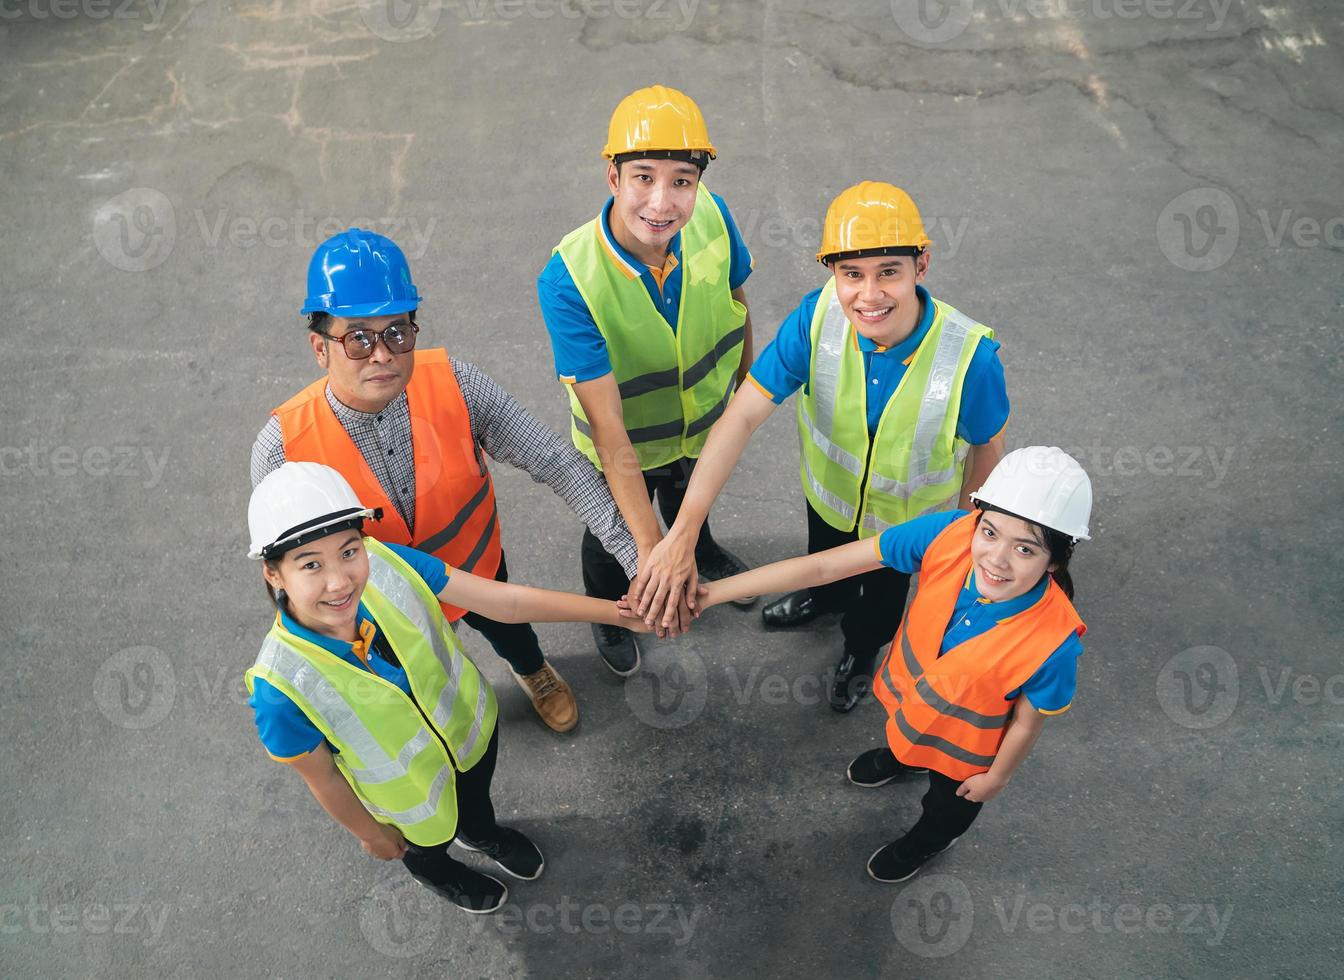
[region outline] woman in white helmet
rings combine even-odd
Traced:
[[[491,687],[467,657],[442,612],[439,600],[506,622],[589,621],[641,629],[620,616],[613,602],[494,581],[449,568],[432,555],[362,536],[363,520],[375,517],[336,470],[317,463],[288,462],[264,478],[253,491],[248,512],[252,558],[263,560],[263,575],[278,613],[246,680],[260,738],[271,756],[294,767],[327,813],[359,839],[366,852],[382,860],[401,859],[415,878],[469,912],[492,912],[502,905],[508,892],[501,882],[448,856],[450,842],[481,853],[503,871],[519,879],[536,879],[545,865],[539,849],[520,832],[497,824],[489,793],[497,753],[496,702]]]
[[[980,490],[971,494],[977,510],[929,513],[885,530],[880,537],[773,564],[707,585],[702,591],[702,609],[744,595],[757,595],[806,588],[885,567],[920,576],[919,587],[873,685],[888,714],[887,745],[864,752],[849,765],[848,778],[858,786],[877,787],[902,776],[929,773],[921,818],[904,835],[878,849],[868,861],[868,874],[881,882],[910,879],[929,858],[947,848],[971,825],[982,805],[1000,793],[1032,747],[1048,715],[1064,712],[1072,700],[1085,627],[1072,605],[1073,589],[1068,567],[1075,542],[1087,539],[1092,497],[1089,478],[1074,459],[1056,447],[1032,447],[1011,452],[998,463]]]

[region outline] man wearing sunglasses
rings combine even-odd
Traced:
[[[308,298],[301,311],[308,316],[309,344],[326,375],[275,409],[252,449],[251,478],[254,486],[286,461],[320,462],[339,470],[367,506],[381,508],[381,517],[366,524],[366,532],[379,540],[429,551],[450,567],[507,581],[493,482],[481,451],[524,470],[560,495],[633,578],[638,551],[603,478],[575,448],[530,415],[492,379],[473,365],[452,358],[441,348],[417,349],[419,297],[402,250],[388,238],[355,227],[325,241],[314,253],[308,270]],[[578,708],[571,688],[546,661],[530,624],[504,624],[445,604],[448,620],[466,619],[507,662],[544,722],[556,732],[570,731],[578,722]]]

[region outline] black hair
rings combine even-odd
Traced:
[[[310,332],[324,336],[328,332],[331,314],[321,311],[308,314],[307,328]],[[407,313],[410,323],[416,326],[416,310],[412,310]]]
[[[278,611],[285,612],[287,601],[287,596],[283,589],[278,591],[273,587],[269,581],[265,581],[265,587],[272,603]],[[276,559],[264,559],[265,566],[273,571],[279,571],[280,560]]]
[[[975,506],[982,512],[996,512],[1020,519],[1040,535],[1049,554],[1050,562],[1057,567],[1050,573],[1059,587],[1071,601],[1074,597],[1074,587],[1068,566],[1074,550],[1074,543],[1071,536],[986,502],[976,501]]]
[[[710,157],[707,151],[677,150],[642,150],[618,154],[613,157],[612,161],[616,168],[619,177],[622,164],[638,159],[665,159],[678,160],[696,165],[702,176],[709,162]]]

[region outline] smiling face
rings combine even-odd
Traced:
[[[1016,598],[1030,591],[1047,572],[1054,569],[1046,543],[1039,529],[1020,518],[999,512],[982,512],[971,546],[971,552],[976,586],[982,596],[992,602],[1001,602]]]
[[[659,159],[633,159],[623,163],[619,169],[612,163],[608,169],[608,185],[614,199],[611,215],[612,232],[621,246],[649,266],[662,266],[671,240],[689,221],[695,206],[700,175],[699,167],[686,161]]]
[[[274,568],[269,561],[262,566],[265,579],[275,590],[284,589],[288,602],[288,613],[302,625],[318,633],[351,642],[357,638],[356,620],[358,605],[369,576],[368,557],[359,531],[347,528],[298,547],[276,559]]]
[[[915,286],[925,278],[930,260],[927,249],[919,257],[899,256],[871,256],[837,261],[831,264],[837,298],[849,321],[862,336],[884,347],[894,347],[911,335],[919,323],[920,304]]]
[[[377,343],[367,359],[352,359],[346,354],[342,343],[310,332],[309,340],[318,362],[327,372],[332,392],[344,404],[361,412],[378,413],[404,391],[412,376],[414,365],[414,351],[392,354],[382,342]],[[379,332],[394,324],[410,329],[411,320],[407,313],[395,315],[352,319],[333,316],[326,321],[324,330],[332,338],[340,338],[355,330]]]

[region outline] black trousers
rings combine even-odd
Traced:
[[[813,598],[824,611],[842,613],[841,625],[845,650],[854,655],[858,664],[868,663],[867,673],[871,673],[878,648],[892,640],[903,614],[911,576],[883,567],[874,571],[810,589]],[[808,553],[812,554],[858,540],[858,531],[839,531],[826,522],[808,503],[807,508],[808,530]]]
[[[966,798],[957,796],[956,791],[962,782],[929,769],[929,787],[922,800],[922,812],[920,818],[900,841],[898,848],[902,855],[918,861],[943,849],[966,831],[975,820],[984,804],[972,802]]]
[[[606,551],[598,538],[585,528],[581,549],[582,574],[586,593],[590,596],[612,600],[618,599],[628,591],[629,581],[620,563]],[[682,458],[664,467],[645,471],[643,475],[650,501],[656,496],[659,510],[666,526],[670,528],[676,519],[695,465],[695,459]],[[695,549],[697,561],[713,557],[718,548],[711,535],[707,519],[700,530]]]
[[[498,622],[469,611],[462,619],[485,638],[500,657],[508,662],[515,673],[525,675],[534,673],[544,667],[544,658],[535,632],[531,625],[525,623],[515,624]],[[496,581],[504,582],[508,580],[507,566],[504,554],[501,550],[499,567],[494,577]]]
[[[475,842],[494,841],[500,832],[490,797],[490,788],[497,760],[499,729],[497,724],[486,752],[470,771],[456,773],[456,794],[458,817],[456,836]],[[447,853],[451,841],[442,844],[424,847],[408,843],[408,849],[402,861],[412,874],[436,881],[446,868],[460,864]]]

